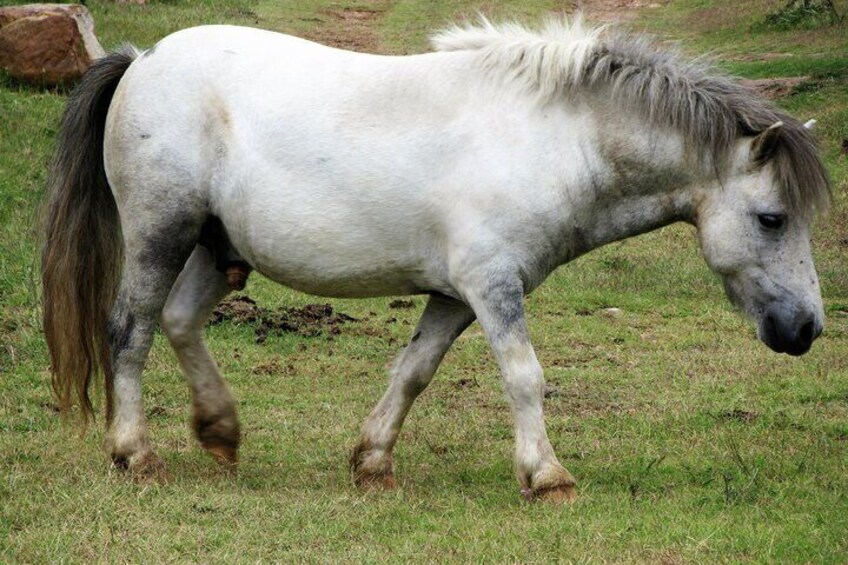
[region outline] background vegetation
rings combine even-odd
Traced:
[[[815,118],[834,182],[835,210],[816,228],[814,244],[828,315],[826,332],[805,358],[777,356],[756,341],[753,328],[729,308],[718,283],[701,261],[692,228],[676,226],[599,250],[556,272],[528,301],[533,337],[554,394],[545,402],[550,435],[562,461],[579,479],[580,499],[566,508],[526,503],[520,498],[511,470],[511,420],[485,340],[476,324],[460,339],[409,417],[395,456],[400,489],[392,493],[361,493],[351,485],[346,462],[360,425],[385,386],[385,367],[407,338],[424,302],[414,297],[412,309],[390,305],[391,299],[331,302],[334,308],[357,319],[317,336],[273,332],[260,344],[251,325],[224,321],[208,328],[209,343],[238,398],[245,438],[238,478],[223,475],[190,438],[188,397],[173,354],[158,335],[144,381],[150,432],[173,477],[167,484],[136,484],[108,466],[99,429],[82,438],[58,418],[50,395],[46,353],[39,327],[35,222],[48,159],[66,94],[0,83],[0,562],[468,561],[483,562],[845,562],[848,548],[848,225],[845,206],[848,169],[843,147],[848,133],[848,33],[845,24],[821,18],[775,19],[785,0],[692,0],[671,2],[583,1],[592,17],[616,19],[676,42],[693,54],[710,52],[727,71],[749,78],[804,77],[777,102],[802,119]],[[100,39],[108,49],[127,40],[146,48],[171,31],[201,23],[233,23],[281,30],[355,49],[391,53],[425,51],[427,32],[476,11],[533,22],[550,12],[572,10],[572,3],[547,0],[488,2],[457,0],[258,0],[152,1],[145,7],[90,0]],[[267,310],[324,301],[285,290],[254,275],[245,291]]]

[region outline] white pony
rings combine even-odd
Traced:
[[[357,484],[394,486],[392,451],[404,419],[417,395],[428,385],[451,342],[477,318],[499,363],[515,422],[517,476],[524,496],[565,500],[574,496],[574,478],[557,460],[543,423],[543,376],[527,332],[523,300],[553,269],[599,246],[682,220],[696,225],[707,265],[722,277],[730,299],[758,323],[760,339],[776,351],[800,356],[823,330],[823,311],[810,249],[810,221],[829,201],[828,180],[811,135],[800,123],[733,82],[635,37],[555,21],[537,33],[513,24],[496,26],[484,21],[479,25],[447,30],[432,39],[437,52],[407,57],[388,57],[346,52],[271,32],[228,26],[199,27],[175,33],[141,55],[129,49],[106,57],[92,68],[67,104],[51,175],[43,266],[45,330],[51,354],[54,386],[64,409],[76,398],[89,416],[88,383],[101,368],[106,381],[108,445],[114,463],[138,473],[153,473],[162,465],[147,437],[140,378],[158,319],[174,348],[193,394],[195,432],[203,446],[223,462],[235,465],[240,434],[234,401],[203,341],[203,324],[218,301],[252,269],[280,283],[310,293],[341,298],[427,293],[430,297],[420,321],[393,370],[388,390],[366,421],[350,462]]]

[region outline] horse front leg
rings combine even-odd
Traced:
[[[520,281],[505,277],[486,277],[480,286],[466,294],[483,328],[501,370],[504,389],[512,410],[515,426],[515,468],[522,495],[529,499],[539,498],[558,503],[574,500],[576,494],[574,477],[558,462],[546,432],[543,415],[544,384],[542,368],[537,359],[529,337],[523,306],[523,287]]]
[[[455,340],[474,320],[474,312],[463,303],[441,295],[432,295],[408,345],[399,357],[394,366],[389,387],[364,424],[359,441],[351,454],[350,464],[355,484],[364,487],[395,488],[392,458],[392,451],[404,420],[415,399],[429,384],[447,350]]]

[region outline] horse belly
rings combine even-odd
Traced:
[[[256,192],[233,213],[223,212],[223,219],[233,243],[239,252],[258,272],[279,283],[312,294],[337,297],[364,297],[421,293],[428,290],[449,291],[438,256],[436,237],[430,230],[421,228],[414,217],[381,213],[367,207],[358,207],[341,198],[316,199],[312,189],[312,198],[307,198],[305,189],[299,196],[290,191],[271,198],[262,198],[261,191]]]

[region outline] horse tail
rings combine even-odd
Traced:
[[[137,55],[135,49],[127,47],[96,61],[84,76],[69,98],[61,123],[51,164],[43,214],[44,221],[41,269],[43,292],[43,327],[51,361],[52,387],[63,414],[67,414],[75,400],[81,408],[83,426],[94,416],[89,390],[92,379],[102,371],[105,377],[108,421],[111,415],[111,394],[112,382],[107,324],[119,283],[123,256],[123,244],[117,207],[106,177],[103,159],[105,120],[112,98],[120,80]]]

